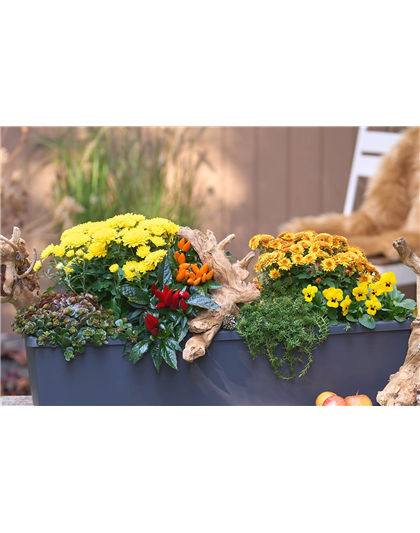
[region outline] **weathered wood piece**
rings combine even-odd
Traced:
[[[213,338],[220,329],[224,317],[228,314],[237,315],[239,311],[237,303],[250,303],[260,297],[260,290],[255,284],[244,282],[250,276],[247,268],[255,253],[250,251],[241,261],[231,263],[225,253],[226,246],[236,237],[233,233],[218,243],[212,231],[208,230],[206,236],[198,230],[193,230],[187,227],[182,227],[177,235],[191,242],[192,246],[198,254],[202,263],[208,263],[210,270],[214,269],[214,279],[224,287],[212,290],[212,298],[220,307],[216,309],[211,309],[200,312],[195,318],[188,320],[189,330],[193,333],[193,337],[187,341],[183,354],[184,360],[191,362],[204,355]]]
[[[17,310],[22,309],[35,304],[40,300],[40,285],[36,274],[33,270],[37,257],[36,248],[33,249],[33,258],[30,264],[28,258],[29,254],[26,248],[26,243],[21,237],[21,232],[18,227],[14,227],[11,239],[8,239],[0,234],[1,281],[1,303],[5,303],[10,302]]]
[[[404,363],[396,374],[390,376],[389,381],[384,390],[378,393],[377,400],[380,405],[387,406],[420,406],[420,317],[418,317],[412,322],[407,354]],[[410,267],[417,275],[417,305],[420,301],[420,258],[412,252],[405,239],[399,238],[392,244],[399,254],[403,263]]]

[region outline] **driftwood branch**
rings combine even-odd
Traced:
[[[0,242],[1,270],[1,303],[11,303],[17,310],[25,308],[38,302],[40,298],[40,286],[36,272],[33,271],[37,256],[36,249],[33,249],[33,256],[31,264],[28,259],[29,254],[26,248],[26,243],[21,237],[21,232],[18,227],[14,227],[11,240],[1,235]]]
[[[251,252],[239,262],[231,263],[225,253],[226,246],[236,237],[233,233],[218,243],[212,231],[208,230],[206,235],[197,230],[193,230],[187,227],[182,227],[179,232],[179,236],[191,242],[192,246],[198,254],[202,263],[209,263],[209,270],[214,269],[214,279],[223,286],[212,291],[213,300],[221,307],[208,310],[199,313],[196,318],[189,320],[189,330],[193,333],[193,337],[187,341],[183,354],[185,360],[191,362],[204,355],[213,338],[220,329],[224,317],[228,314],[238,315],[239,310],[236,304],[243,303],[250,303],[259,298],[260,292],[257,286],[252,283],[244,282],[249,276],[247,269],[249,263],[255,254]]]
[[[378,393],[377,400],[380,405],[389,406],[397,405],[401,406],[420,405],[420,317],[418,317],[412,322],[407,354],[404,363],[396,374],[390,376],[389,381],[384,390]],[[394,248],[397,250],[403,263],[410,267],[417,274],[417,302],[419,305],[420,299],[420,258],[414,254],[404,239],[400,238],[393,243]]]

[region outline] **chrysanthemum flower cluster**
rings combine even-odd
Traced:
[[[289,271],[312,274],[316,273],[321,280],[326,274],[330,277],[352,276],[357,275],[358,279],[369,283],[380,279],[380,275],[374,266],[370,263],[361,249],[355,246],[350,246],[345,237],[323,233],[317,234],[315,231],[310,230],[294,234],[290,232],[280,233],[275,239],[273,236],[264,234],[255,236],[250,240],[249,245],[252,250],[260,249],[259,259],[254,268],[257,272],[264,271],[271,279],[277,279]]]
[[[73,275],[78,276],[85,274],[90,270],[95,269],[98,264],[107,265],[107,270],[116,276],[121,267],[123,277],[130,281],[141,278],[146,272],[153,271],[166,255],[168,247],[181,227],[171,221],[163,218],[146,219],[143,215],[130,213],[122,215],[118,215],[104,221],[83,223],[64,231],[58,245],[51,244],[45,248],[41,255],[41,261],[52,256],[55,262],[55,267],[68,275],[70,282]],[[35,268],[39,271],[42,262],[38,262]]]

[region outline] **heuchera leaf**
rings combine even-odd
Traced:
[[[141,289],[141,288],[131,284],[132,285],[124,285],[119,288],[121,292],[128,300],[137,304],[146,305],[149,303],[151,295],[146,289]]]

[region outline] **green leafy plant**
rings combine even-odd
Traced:
[[[64,294],[51,291],[44,294],[38,304],[17,312],[12,327],[18,333],[24,336],[36,336],[38,346],[44,346],[48,343],[53,348],[59,346],[62,350],[64,356],[67,361],[74,359],[77,354],[85,353],[85,344],[89,343],[95,346],[101,346],[108,343],[108,336],[112,339],[126,339],[131,343],[136,341],[137,333],[126,319],[115,319],[112,310],[107,310],[100,305],[96,296],[87,293],[77,294],[71,291]]]
[[[47,155],[46,164],[54,163],[56,170],[56,180],[54,188],[55,205],[60,205],[67,209],[74,224],[102,220],[118,214],[130,212],[143,213],[149,218],[162,217],[178,220],[180,224],[195,227],[203,202],[203,196],[198,192],[197,173],[204,157],[198,153],[197,143],[204,129],[184,128],[127,128],[89,127],[85,128],[67,128],[51,136],[30,132],[33,148],[45,148]],[[61,204],[70,198],[72,203]]]
[[[41,260],[35,265],[34,270],[43,270],[46,276],[58,285],[62,285],[78,294],[88,292],[94,294],[100,304],[114,313],[115,319],[128,320],[136,335],[127,341],[123,355],[136,364],[148,351],[158,372],[163,360],[172,368],[177,369],[176,352],[181,350],[180,344],[188,331],[187,320],[195,316],[199,310],[217,308],[217,304],[212,300],[210,291],[221,286],[212,279],[214,271],[209,271],[207,264],[202,264],[191,243],[175,237],[180,227],[169,220],[161,218],[147,219],[142,215],[128,213],[100,222],[80,224],[63,232],[59,245],[50,245],[41,253]]]
[[[281,286],[272,292],[264,291],[260,299],[249,305],[244,305],[240,310],[237,331],[244,338],[253,359],[262,354],[266,355],[277,377],[287,380],[296,378],[296,366],[303,366],[299,372],[299,377],[304,376],[308,371],[313,361],[312,353],[315,347],[325,341],[329,334],[329,325],[327,316],[323,313],[315,310],[305,301],[303,296],[293,287],[286,288]],[[283,345],[283,353],[281,357],[277,357],[275,352],[279,345]]]

